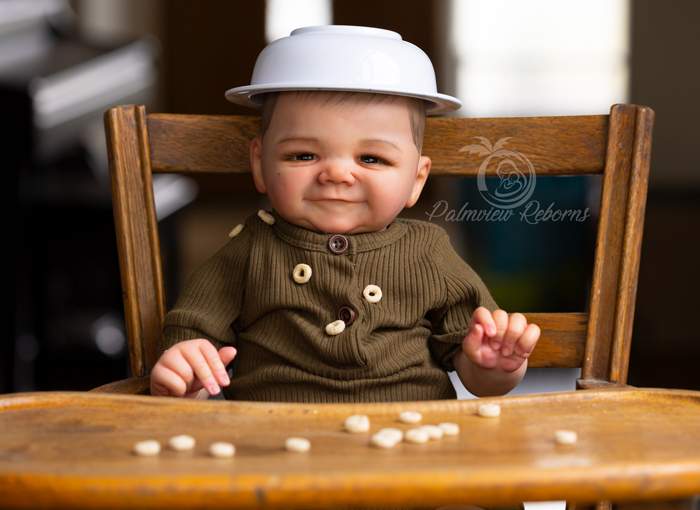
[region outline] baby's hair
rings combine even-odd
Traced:
[[[352,99],[358,94],[369,97],[370,102],[375,101],[379,103],[388,101],[392,102],[402,97],[407,100],[410,109],[409,117],[413,139],[419,154],[421,154],[425,126],[426,110],[426,102],[423,100],[409,97],[378,93],[343,91],[294,90],[296,91],[286,91],[302,96],[313,94],[323,94],[326,100],[325,105],[335,100],[335,104],[341,104],[347,102]],[[277,100],[279,96],[279,92],[261,94],[263,104],[261,110],[261,119],[259,131],[259,135],[262,139],[270,124]]]

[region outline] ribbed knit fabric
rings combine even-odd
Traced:
[[[190,275],[175,305],[165,316],[161,351],[184,339],[207,338],[218,348],[231,344],[238,350],[232,366],[231,384],[223,389],[225,397],[232,400],[316,402],[370,402],[449,399],[457,397],[446,371],[453,370],[452,357],[461,347],[473,310],[482,305],[492,311],[498,307],[481,279],[454,250],[445,229],[429,222],[398,217],[383,231],[343,235],[349,243],[343,253],[334,253],[327,242],[333,234],[318,232],[288,222],[272,209],[273,225],[266,223],[255,213],[246,218],[243,230]],[[356,311],[356,318],[338,335],[327,334],[326,325],[340,318],[338,309],[348,305]],[[307,283],[295,283],[292,270],[301,263],[310,265],[313,274]],[[362,294],[367,285],[377,285],[383,294],[379,302],[371,302]]]

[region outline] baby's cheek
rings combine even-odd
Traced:
[[[368,189],[369,201],[374,209],[388,213],[402,210],[411,193],[413,181],[398,173],[390,173],[392,174],[379,175],[369,181]]]
[[[296,176],[286,171],[279,171],[270,176],[270,181],[268,184],[268,194],[279,203],[297,203],[302,195],[301,191],[304,186],[304,177],[301,175]]]

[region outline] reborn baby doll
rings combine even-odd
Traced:
[[[420,153],[423,116],[422,100],[382,94],[316,91],[280,92],[268,98],[260,134],[251,141],[251,169],[257,191],[267,194],[273,210],[250,215],[229,242],[192,275],[177,302],[164,320],[164,352],[150,374],[152,395],[199,396],[218,394],[222,385],[227,399],[318,402],[412,400],[457,398],[446,371],[455,369],[467,390],[478,396],[507,394],[523,377],[529,356],[539,338],[539,328],[519,313],[508,314],[499,309],[481,280],[453,249],[444,229],[432,223],[396,217],[401,210],[416,203],[428,176],[431,160]],[[235,357],[231,381],[224,369]]]
[[[288,90],[264,94],[260,132],[250,143],[250,163],[256,190],[267,195],[272,208],[251,214],[229,234],[230,240],[191,275],[173,308],[165,316],[160,358],[151,371],[151,394],[205,398],[223,391],[226,399],[311,402],[374,402],[457,398],[446,371],[455,370],[465,387],[476,396],[504,395],[519,383],[541,332],[536,324],[528,324],[524,315],[500,310],[481,279],[455,251],[444,228],[430,222],[397,217],[403,208],[415,205],[430,172],[431,158],[421,155],[426,101],[400,94],[328,90]],[[232,362],[230,379],[225,369]]]

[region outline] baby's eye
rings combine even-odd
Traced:
[[[360,157],[363,161],[363,162],[371,164],[375,163],[379,163],[386,164],[388,163],[384,160],[375,156],[367,154],[365,154]],[[368,161],[365,159],[373,160],[375,161]]]
[[[309,161],[313,159],[314,155],[311,153],[295,153],[297,154],[292,154],[288,155],[285,159],[293,161]],[[306,159],[306,155],[311,157],[311,159]],[[301,159],[296,159],[298,158],[303,158]]]

